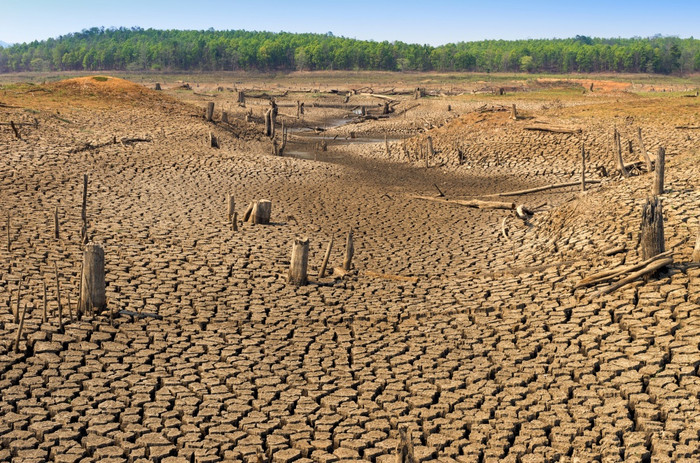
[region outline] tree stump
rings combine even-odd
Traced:
[[[516,104],[514,104],[512,105],[511,114],[511,119],[516,120],[517,120],[517,113]]]
[[[54,212],[54,233],[55,239],[59,239],[60,237],[59,213],[58,206],[56,206]]]
[[[647,168],[647,172],[652,172],[652,163],[650,158],[645,147],[642,136],[642,130],[639,126],[637,132],[638,141],[640,146],[641,152],[641,158],[645,161]]]
[[[161,91],[162,89],[161,90],[161,85],[160,83],[156,83],[155,86],[155,90],[157,91]]]
[[[353,255],[354,255],[353,232],[351,228],[347,234],[346,241],[346,247],[344,260],[343,265],[343,269],[348,272],[351,268]]]
[[[272,110],[270,109],[265,112],[264,118],[265,128],[265,135],[269,137],[271,136],[271,114]]]
[[[105,268],[104,249],[100,244],[91,242],[87,244],[84,251],[83,266],[81,281],[80,295],[78,305],[78,313],[87,313],[91,311],[96,311],[100,312],[106,308],[105,277]]]
[[[209,132],[209,147],[219,149],[220,147],[220,143],[218,137],[211,132]]]
[[[227,194],[226,200],[227,208],[227,221],[231,222],[234,213],[235,211],[235,205],[234,196],[231,194]]]
[[[647,260],[665,251],[664,238],[664,229],[662,205],[658,197],[654,196],[653,198],[647,200],[643,208],[641,224],[640,253],[642,260]]]
[[[267,200],[260,200],[254,202],[250,211],[248,221],[253,224],[269,224],[270,220],[271,212],[271,201]]]
[[[293,243],[291,261],[288,276],[288,283],[298,286],[306,285],[308,281],[307,275],[309,240],[295,239]]]
[[[656,160],[655,167],[654,182],[653,187],[652,194],[656,196],[664,194],[664,181],[665,159],[665,150],[663,147],[659,147]]]
[[[243,91],[238,91],[237,100],[237,102],[240,104],[238,105],[244,106],[245,104],[245,96]]]
[[[222,111],[221,120],[222,123],[228,123],[228,115],[227,111]]]
[[[698,232],[695,245],[693,254],[692,255],[692,261],[698,263],[700,263],[700,217],[698,221],[699,225]]]
[[[210,121],[209,122],[213,120],[214,108],[214,102],[209,102],[207,106],[206,115],[206,121]]]

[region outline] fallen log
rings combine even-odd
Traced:
[[[428,201],[452,204],[481,209],[499,209],[512,210],[516,208],[516,204],[514,203],[492,201],[474,200],[453,200],[417,195],[410,195],[411,198],[416,199],[420,199]]]
[[[367,93],[360,93],[359,96],[363,96],[374,97],[386,100],[392,102],[390,101],[395,101],[395,99],[389,96],[379,94]]]
[[[642,269],[622,279],[616,283],[593,294],[590,298],[596,298],[596,297],[608,294],[648,274],[652,274],[662,268],[672,264],[673,262],[673,258],[668,258],[656,261],[648,265]]]
[[[576,182],[571,182],[547,185],[524,190],[519,190],[515,191],[498,193],[487,195],[485,196],[515,196],[533,193],[555,189],[577,186],[581,186],[581,181],[574,181]],[[592,180],[586,179],[585,182],[587,184],[598,184],[602,182],[599,180]]]
[[[565,134],[578,134],[582,133],[582,129],[571,129],[555,127],[535,126],[527,126],[522,129],[529,131],[538,131],[554,133]]]
[[[660,259],[662,259],[672,255],[673,251],[667,251],[637,264],[618,267],[614,269],[605,270],[585,277],[574,286],[574,289],[595,285],[612,280],[616,277],[642,268]]]

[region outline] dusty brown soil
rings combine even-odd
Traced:
[[[7,222],[2,221],[0,300],[0,460],[81,462],[350,461],[394,462],[400,427],[408,429],[418,461],[696,461],[700,452],[700,269],[687,265],[698,227],[699,131],[674,128],[678,125],[697,125],[697,99],[673,95],[580,91],[569,86],[526,89],[501,96],[435,87],[426,99],[396,94],[397,105],[388,118],[336,126],[362,105],[378,116],[381,98],[343,93],[361,85],[336,84],[339,94],[240,82],[180,89],[169,83],[161,93],[117,79],[89,78],[44,85],[16,85],[0,89],[0,122],[22,122],[20,141],[8,126],[0,126],[0,205],[10,216],[10,251],[6,249]],[[676,263],[648,282],[637,282],[606,296],[589,298],[596,289],[573,290],[578,279],[595,270],[640,260],[636,249],[642,201],[649,195],[650,175],[599,177],[597,165],[615,173],[609,146],[613,125],[633,144],[628,163],[639,158],[635,129],[642,127],[647,151],[667,147],[667,192],[663,195],[667,248],[674,250]],[[58,265],[64,308],[77,299],[81,257],[80,210],[83,173],[89,173],[88,235],[105,246],[109,313],[57,325],[54,267]],[[436,195],[438,186],[449,198],[490,198],[489,194],[578,178],[581,140],[589,153],[589,177],[603,181],[582,194],[570,189],[511,198],[520,205],[542,206],[527,224],[505,210],[480,210],[413,199],[411,195]],[[278,95],[279,121],[291,128],[287,150],[300,154],[276,157],[260,123],[269,101],[251,97],[239,108],[234,89]],[[225,217],[225,193],[233,194],[240,215],[251,200],[271,199],[273,224],[232,228]],[[329,238],[336,238],[330,265],[342,263],[344,235],[352,227],[355,239],[354,271],[344,277],[315,278]],[[309,237],[311,284],[297,288],[285,282],[294,237]],[[13,314],[18,283],[27,313],[18,353],[13,351],[17,330]],[[524,127],[540,123],[583,130],[580,135],[529,132]],[[215,123],[202,118],[207,101],[216,102]],[[61,239],[53,238],[53,209],[60,210]],[[48,284],[48,321],[42,324],[43,282]],[[426,166],[422,156],[429,135],[436,151]],[[120,315],[120,310],[159,315],[161,319]],[[208,133],[220,136],[221,150],[208,147]],[[304,118],[296,119],[296,99],[306,102]],[[621,245],[626,251],[607,257],[603,251]],[[518,106],[519,120],[509,119],[511,104]],[[227,110],[231,124],[220,123],[221,108]],[[327,140],[328,151],[319,150],[320,135]],[[510,238],[501,236],[504,217]]]

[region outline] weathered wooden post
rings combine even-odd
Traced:
[[[665,159],[665,150],[663,147],[659,147],[657,154],[655,166],[654,182],[653,187],[652,193],[656,196],[664,194],[664,181]]]
[[[78,313],[85,313],[97,311],[100,312],[106,308],[105,269],[104,249],[100,244],[91,242],[86,245],[83,258],[83,268],[81,280],[81,289],[78,304]]]
[[[647,260],[665,251],[664,239],[664,229],[662,204],[658,197],[654,196],[646,201],[645,205],[643,206],[641,226],[640,248],[641,260]]]
[[[206,115],[206,121],[211,122],[213,119],[214,109],[215,103],[213,102],[208,102],[207,106]]]
[[[55,239],[59,239],[60,237],[59,217],[59,213],[58,206],[56,206],[54,212],[54,233]]]
[[[214,148],[219,149],[220,145],[218,137],[214,135],[210,130],[208,139],[208,143],[211,148]]]
[[[271,109],[270,109],[265,112],[264,118],[265,128],[265,135],[269,137],[270,135],[271,137]]]
[[[700,262],[700,218],[699,216],[698,223],[698,231],[695,244],[694,251],[692,255],[692,261],[695,262]]]
[[[322,263],[319,273],[319,278],[324,278],[325,274],[330,256],[334,239],[331,236],[331,239],[327,246]]]
[[[155,89],[156,91],[160,91],[162,90],[161,85],[160,83],[156,83],[155,85]]]
[[[637,134],[640,147],[641,151],[642,159],[646,164],[647,172],[652,172],[652,163],[649,155],[645,147],[642,136],[642,131],[641,127],[638,127]]]
[[[309,240],[295,239],[293,243],[291,260],[288,275],[288,279],[289,283],[298,286],[306,285],[308,280],[307,275]]]
[[[237,100],[237,101],[241,107],[245,105],[245,96],[243,91],[238,91]]]
[[[21,295],[22,275],[20,275],[20,277],[18,281],[17,294],[16,308],[13,312],[14,320],[15,325],[19,322],[20,311]]]
[[[57,268],[57,264],[58,263],[54,262],[55,266],[55,278],[56,284],[57,306],[59,322],[59,327],[62,333],[64,328],[63,321],[63,317],[61,299],[60,283],[59,276]]]
[[[617,129],[615,127],[614,132],[613,147],[616,159],[618,169],[624,178],[628,178],[630,176],[624,164],[622,156],[621,142],[620,135]]]
[[[512,104],[511,115],[511,119],[516,120],[517,120],[517,113],[516,104]]]
[[[232,223],[233,231],[238,231],[238,213],[234,211],[232,219]]]
[[[47,287],[46,280],[44,276],[43,283],[43,308],[42,319],[42,323],[47,323],[48,302]]]
[[[233,195],[229,193],[226,197],[227,211],[227,221],[231,222],[235,209],[235,204],[234,197]]]
[[[348,272],[351,268],[353,255],[354,255],[353,232],[351,228],[347,234],[346,241],[346,247],[344,260],[343,265],[343,269]]]
[[[267,200],[259,200],[252,203],[251,204],[245,214],[244,221],[254,224],[268,224],[270,220],[271,212],[271,201]]]
[[[581,150],[581,161],[582,165],[581,174],[581,191],[584,192],[586,191],[585,180],[586,162],[585,155],[586,157],[585,148],[583,144],[582,143]]]
[[[405,428],[399,428],[399,441],[397,444],[396,463],[417,463],[417,459],[415,457],[413,444],[411,440],[408,436]]]
[[[17,333],[14,345],[14,351],[15,353],[19,353],[19,346],[23,329],[25,317],[26,316],[27,306],[25,302],[21,316],[21,318],[19,321],[19,325],[17,331]]]
[[[7,227],[7,253],[11,252],[11,218],[9,210],[7,213],[6,229]]]
[[[221,120],[222,123],[227,123],[229,122],[228,117],[228,112],[226,111],[222,111]]]

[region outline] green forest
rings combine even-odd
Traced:
[[[97,71],[108,70],[147,71],[231,71],[244,70],[267,71],[320,70],[446,71],[565,73],[580,72],[605,72],[683,74],[700,71],[700,40],[657,36],[646,38],[594,38],[583,36],[565,39],[489,40],[432,46],[397,42],[376,42],[337,37],[332,34],[308,34],[260,32],[238,30],[218,31],[161,30],[134,28],[94,28],[52,39],[15,45],[0,50],[0,73],[28,71]]]

